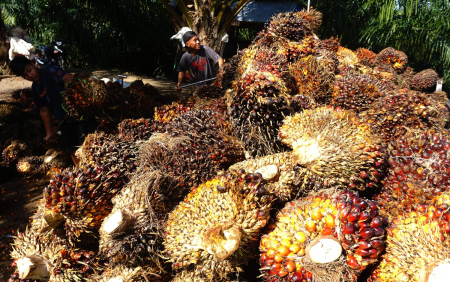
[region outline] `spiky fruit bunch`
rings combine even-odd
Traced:
[[[329,193],[322,193],[299,200],[287,203],[283,210],[277,215],[276,227],[261,239],[260,246],[261,255],[260,262],[264,276],[270,281],[324,281],[356,281],[357,277],[368,265],[377,262],[378,257],[384,248],[385,219],[378,215],[378,210],[376,202],[359,197],[358,192],[344,191],[333,194]]]
[[[309,178],[303,185],[313,184],[317,188],[328,187],[337,185],[352,188],[364,189],[376,185],[382,179],[384,172],[385,157],[379,140],[369,131],[359,126],[355,116],[350,112],[325,107],[312,110],[308,110],[286,118],[280,130],[280,136],[283,143],[293,148],[292,162],[304,168],[300,177],[305,180]]]
[[[202,85],[204,86],[200,86],[195,92],[194,95],[199,97],[200,98],[219,98],[223,96],[220,90],[220,88],[214,85]]]
[[[395,49],[391,47],[387,47],[378,53],[378,57],[380,65],[381,64],[385,64],[392,67],[395,71],[395,72],[399,74],[401,73],[406,69],[408,61],[408,57],[407,56],[404,52],[396,50]]]
[[[180,115],[184,113],[186,113],[192,110],[193,110],[194,106],[198,100],[195,98],[187,98],[189,99],[184,99],[178,102],[175,102],[170,105],[161,106],[156,109],[154,117],[154,120],[163,122],[167,122]]]
[[[291,12],[287,13],[282,13],[275,16],[271,19],[267,27],[267,31],[279,37],[284,37],[290,40],[295,41],[299,41],[308,36],[312,36],[313,32],[309,22],[304,18],[305,13],[295,12]]]
[[[244,152],[242,144],[233,136],[228,120],[225,116],[214,110],[201,110],[199,111],[192,111],[172,120],[166,127],[166,133],[162,134],[154,134],[142,147],[140,154],[142,164],[147,167],[155,169],[159,169],[164,173],[177,179],[182,187],[187,188],[197,185],[209,179],[213,176],[221,169],[226,169],[229,165],[244,159]]]
[[[366,66],[371,67],[375,67],[378,63],[378,58],[377,54],[365,48],[358,48],[356,51],[356,56],[357,56],[360,63]]]
[[[438,74],[433,70],[431,69],[426,69],[414,75],[411,82],[411,89],[419,91],[432,92],[434,91],[436,87],[437,81],[439,78]]]
[[[338,52],[340,45],[339,40],[338,38],[330,37],[332,38],[322,40],[319,42],[317,47],[320,49],[322,49],[330,51],[334,53]]]
[[[243,170],[237,172],[233,170],[215,178],[193,189],[189,195],[170,214],[166,223],[165,244],[165,253],[170,259],[173,269],[189,271],[195,279],[205,279],[217,281],[226,279],[227,274],[239,271],[239,266],[246,263],[254,253],[260,230],[266,225],[269,215],[269,211],[274,197],[267,188],[266,181],[262,179],[261,174],[248,174]]]
[[[142,80],[136,80],[130,84],[130,86],[125,89],[124,93],[125,97],[124,101],[124,105],[127,111],[127,115],[130,116],[139,118],[140,117],[149,118],[153,117],[154,111],[154,97],[159,95],[158,89],[149,84],[144,84]]]
[[[16,266],[18,271],[12,275],[10,281],[14,282],[25,281],[41,281],[58,282],[81,281],[90,277],[98,266],[95,257],[95,253],[84,250],[78,250],[69,248],[64,240],[62,240],[55,236],[50,239],[45,239],[36,234],[31,230],[27,230],[23,233],[19,233],[14,242],[11,257],[15,260],[13,265]],[[19,280],[21,279],[30,279],[28,280]]]
[[[332,104],[335,107],[339,107],[357,112],[365,111],[379,98],[387,95],[384,85],[376,79],[366,75],[362,75],[348,74],[335,79]]]
[[[292,63],[296,61],[301,57],[311,54],[314,54],[315,40],[311,36],[307,36],[300,42],[294,42],[286,40],[280,40],[277,44],[273,44],[278,48],[276,59],[278,60],[277,65],[281,66],[285,63]],[[268,63],[266,60],[262,60],[259,62]],[[261,58],[259,53],[256,59]]]
[[[142,140],[146,140],[151,137],[152,133],[160,133],[165,132],[165,123],[151,119],[146,119],[142,118],[140,119],[126,119],[121,122],[118,126],[119,134],[122,139],[128,141],[134,142]]]
[[[181,200],[175,188],[176,184],[173,178],[162,175],[159,171],[150,171],[144,168],[137,172],[129,184],[113,199],[114,207],[110,214],[105,218],[100,229],[100,248],[99,253],[103,258],[107,259],[110,265],[117,264],[117,263],[129,266],[151,266],[160,272],[162,268],[158,255],[162,249],[162,220],[170,210]],[[168,203],[164,198],[166,196],[174,202]]]
[[[155,270],[149,267],[127,267],[123,265],[118,265],[116,266],[110,266],[100,275],[96,275],[88,281],[93,282],[134,282],[151,281],[166,282],[171,281],[171,274],[162,274],[155,272]]]
[[[28,148],[26,144],[21,142],[17,140],[13,140],[10,145],[5,148],[2,152],[2,159],[8,162],[15,162],[19,160],[19,159],[27,154],[26,150]]]
[[[23,117],[23,113],[20,108],[15,105],[11,104],[3,103],[4,104],[0,104],[0,121],[5,122],[14,122],[19,120]]]
[[[388,281],[400,281],[404,282],[409,281],[419,282],[426,281],[447,281],[450,264],[450,240],[449,242],[450,223],[449,202],[445,203],[438,205],[429,205],[420,210],[406,213],[393,220],[387,231],[387,237],[386,252],[383,256],[383,258],[376,270],[372,274],[371,281],[381,282]]]
[[[377,101],[373,105],[369,110],[359,113],[362,125],[366,125],[371,129],[373,133],[377,135],[386,142],[396,139],[405,135],[408,130],[424,130],[434,128],[442,128],[445,124],[445,118],[448,114],[448,110],[435,103],[425,95],[417,92],[401,90],[398,93],[382,97]]]
[[[446,131],[441,132],[430,131],[416,134],[410,133],[401,137],[389,145],[390,156],[388,160],[390,165],[383,189],[375,198],[379,202],[381,213],[390,218],[394,218],[412,209],[413,205],[424,204],[431,200],[434,196],[446,191],[450,191],[450,179],[447,174],[450,170],[450,158],[448,158],[450,147],[450,135]]]
[[[340,46],[337,53],[336,54],[340,64],[339,68],[341,73],[343,73],[347,72],[347,69],[353,69],[355,65],[359,63],[359,61],[357,55],[351,50],[347,48]]]
[[[290,73],[295,79],[297,89],[299,95],[308,96],[312,98],[317,104],[328,104],[331,99],[331,92],[334,79],[335,65],[333,61],[325,57],[307,56],[290,65]]]
[[[74,78],[67,86],[63,95],[63,106],[70,116],[76,119],[87,118],[91,118],[96,115],[106,102],[107,94],[105,86],[102,81],[90,78],[86,79],[78,79]]]
[[[415,74],[414,70],[410,67],[407,67],[404,72],[399,75],[397,81],[398,88],[402,89],[405,88],[410,89],[413,78]]]
[[[291,114],[288,105],[290,97],[286,84],[283,80],[283,76],[279,68],[275,66],[268,65],[261,71],[255,72],[249,71],[238,80],[234,90],[227,98],[233,127],[236,135],[245,145],[245,149],[249,152],[252,157],[264,155],[281,151],[282,147],[277,138],[279,127],[285,115]]]
[[[18,172],[24,175],[38,175],[44,172],[44,171],[41,166],[42,166],[43,162],[43,157],[31,156],[29,157],[25,157],[19,160],[16,167]]]

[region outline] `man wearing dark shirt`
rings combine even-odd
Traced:
[[[189,68],[195,77],[197,82],[216,77],[216,73],[213,64],[218,63],[219,65],[219,76],[222,75],[223,59],[209,47],[200,45],[200,41],[196,33],[192,31],[188,31],[183,36],[183,41],[188,48],[188,50],[181,58],[178,70],[179,72],[178,79],[178,83],[176,87],[177,91],[181,91],[180,87],[186,72]],[[199,84],[195,86],[197,88],[205,84]]]
[[[10,68],[17,76],[21,76],[25,79],[32,82],[32,95],[35,107],[40,110],[40,115],[46,131],[46,135],[45,140],[49,140],[52,135],[52,114],[60,124],[68,114],[62,107],[63,98],[61,92],[65,90],[65,85],[71,81],[73,77],[58,67],[53,65],[49,65],[45,66],[40,69],[25,57],[15,57],[10,63]],[[75,152],[78,146],[82,144],[85,134],[95,131],[95,126],[88,122],[78,122],[73,119],[68,118],[65,123],[61,128],[62,138],[66,151],[70,153],[74,164],[78,166],[79,160],[75,157]]]

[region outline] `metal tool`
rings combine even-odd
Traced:
[[[201,81],[186,85],[180,86],[181,89],[184,88],[195,85],[203,83],[209,81],[214,80],[217,78],[215,77],[213,78],[212,78]]]
[[[57,133],[69,118],[69,116],[67,113],[66,115],[62,121],[61,121],[57,127],[52,133],[50,137],[47,139],[49,140]]]

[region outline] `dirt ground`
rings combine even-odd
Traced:
[[[12,262],[9,256],[11,242],[18,230],[24,231],[29,222],[29,218],[36,211],[39,200],[42,198],[42,191],[49,181],[45,179],[28,180],[19,175],[11,175],[11,179],[7,181],[0,181],[0,282],[7,282],[14,269],[10,266]],[[164,79],[158,79],[135,75],[112,70],[104,70],[92,69],[88,70],[82,69],[69,69],[68,72],[73,73],[90,72],[98,78],[114,78],[118,79],[118,74],[127,75],[123,82],[132,82],[141,78],[144,83],[148,83],[156,87],[161,94],[175,93],[175,82]],[[14,90],[31,87],[31,83],[20,77],[0,75],[0,100],[6,100]],[[190,94],[191,89],[186,88],[179,94],[182,96]]]

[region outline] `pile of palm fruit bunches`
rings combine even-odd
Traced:
[[[17,271],[11,276],[10,282],[29,281],[258,281],[281,282],[309,281],[330,282],[357,281],[447,281],[450,264],[450,135],[445,128],[448,117],[446,92],[434,92],[439,77],[433,69],[415,73],[408,65],[407,54],[389,47],[377,54],[364,48],[353,51],[342,47],[336,38],[321,40],[314,34],[321,22],[321,13],[312,10],[275,15],[250,46],[226,64],[223,77],[212,85],[200,87],[195,96],[152,108],[164,100],[152,96],[153,87],[135,83],[127,95],[140,102],[140,106],[128,105],[127,111],[141,107],[152,110],[150,115],[124,120],[111,131],[100,130],[88,136],[77,153],[82,162],[78,168],[67,168],[52,176],[44,190],[42,202],[29,227],[15,238],[12,254]],[[122,95],[116,85],[109,83],[106,94],[97,82],[79,78],[66,90],[76,95],[65,100],[66,109],[74,116],[80,117],[98,114],[97,107],[106,108],[106,114],[118,115],[118,109],[106,105],[117,103]],[[2,117],[13,118],[15,109],[1,109]]]

